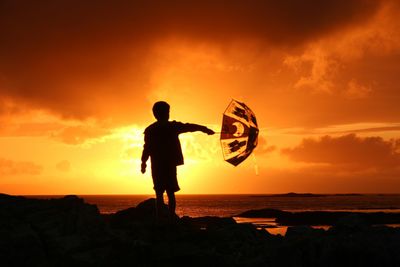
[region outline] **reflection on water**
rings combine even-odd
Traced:
[[[267,231],[271,234],[275,235],[279,234],[283,236],[285,235],[287,230],[287,226],[280,226],[276,223],[274,218],[251,218],[233,217],[234,220],[238,223],[250,223],[254,225],[259,229],[263,229]]]
[[[274,218],[249,218],[237,217],[233,217],[234,220],[238,223],[251,223],[263,228],[274,228],[278,227],[278,224],[276,223]]]

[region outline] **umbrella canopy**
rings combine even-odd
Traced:
[[[257,145],[259,130],[254,112],[246,105],[244,103],[232,100],[223,114],[223,119],[220,139],[223,153],[225,160],[235,166],[236,166],[246,159],[252,152]]]

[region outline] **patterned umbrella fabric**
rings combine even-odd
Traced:
[[[225,161],[230,163],[235,166],[239,165],[242,162],[249,156],[257,145],[259,131],[255,115],[253,111],[248,106],[241,102],[234,100],[232,100],[223,114],[223,119],[220,140]]]

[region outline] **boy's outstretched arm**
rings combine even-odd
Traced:
[[[212,135],[216,133],[213,131],[213,130],[206,127],[205,131],[203,131],[209,135]]]
[[[177,122],[178,128],[179,133],[191,132],[200,131],[205,133],[209,135],[212,135],[216,133],[211,129],[207,128],[206,126],[195,124],[187,123],[183,123]]]

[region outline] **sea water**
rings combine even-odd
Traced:
[[[236,216],[245,211],[265,208],[296,212],[305,211],[335,211],[366,212],[400,212],[400,194],[338,194],[320,195],[304,194],[258,195],[191,195],[177,194],[177,215],[182,216],[198,217],[207,216],[234,217],[238,223],[249,222],[259,226],[264,227],[270,232],[284,234],[286,227],[281,227],[274,222],[274,219],[266,218],[241,218]],[[132,207],[147,199],[154,197],[154,195],[80,195],[88,203],[97,205],[101,213],[108,214]],[[63,196],[33,196],[39,198],[55,198]]]
[[[180,216],[189,216],[193,217],[210,216],[231,217],[248,210],[265,208],[276,209],[287,211],[351,211],[374,212],[378,211],[389,212],[400,212],[400,194],[349,194],[327,195],[310,195],[304,196],[300,195],[296,196],[291,194],[287,195],[183,195],[177,194],[177,214]],[[101,213],[113,213],[120,210],[135,206],[146,199],[154,197],[153,195],[84,195],[79,197],[84,198],[87,203],[96,204]],[[165,202],[168,202],[166,197]]]

